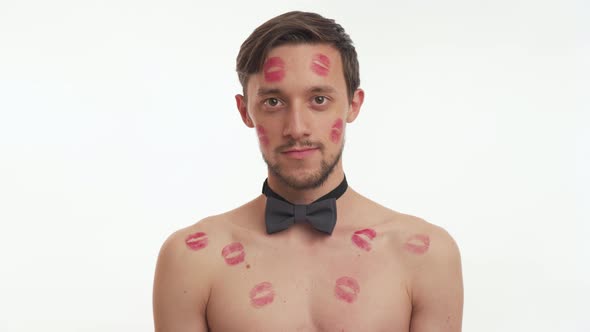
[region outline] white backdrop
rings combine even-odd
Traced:
[[[350,185],[372,199],[395,210],[419,216],[450,231],[462,250],[465,291],[464,331],[589,331],[590,267],[590,98],[590,4],[586,1],[389,1],[385,2],[291,1],[288,5],[277,1],[206,1],[207,5],[194,1],[33,1],[1,0],[0,13],[0,331],[147,331],[152,329],[151,293],[154,268],[160,245],[171,232],[207,216],[231,209],[257,196],[266,173],[254,132],[242,124],[232,97],[241,90],[234,69],[239,46],[257,25],[278,14],[295,9],[316,11],[341,23],[355,41],[361,65],[361,80],[367,99],[356,122],[348,126],[344,163]]]

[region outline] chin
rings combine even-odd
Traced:
[[[333,172],[340,160],[342,153],[342,148],[338,154],[329,157],[325,159],[317,160],[307,160],[299,162],[285,161],[279,156],[275,156],[275,160],[269,160],[263,152],[262,156],[268,167],[269,175],[271,174],[286,185],[296,190],[314,189],[320,187],[328,178]]]
[[[333,171],[333,167],[327,167],[327,163],[321,163],[321,165],[314,167],[300,167],[294,166],[287,168],[282,167],[278,164],[268,164],[270,174],[271,174],[286,185],[294,189],[301,190],[310,189],[314,189],[322,185]]]

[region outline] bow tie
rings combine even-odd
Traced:
[[[348,186],[345,176],[340,185],[330,192],[312,203],[307,205],[302,205],[292,204],[282,197],[274,192],[268,185],[268,180],[265,180],[262,191],[267,197],[265,216],[266,229],[268,234],[279,232],[286,229],[295,223],[302,222],[308,222],[317,230],[331,235],[336,223],[337,218],[336,207],[336,199],[340,197],[346,190]]]

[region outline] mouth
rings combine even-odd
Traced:
[[[316,147],[312,148],[292,149],[284,151],[283,154],[287,156],[288,157],[296,159],[302,159],[314,153],[320,149]]]
[[[284,151],[284,153],[301,152],[312,150],[316,150],[318,148],[316,147],[310,147],[306,148],[297,148],[291,149]]]

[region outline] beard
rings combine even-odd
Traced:
[[[340,160],[343,152],[344,144],[344,139],[342,144],[336,155],[333,155],[328,158],[324,157],[321,161],[319,170],[310,173],[302,177],[297,177],[292,175],[284,174],[286,173],[281,167],[278,162],[273,163],[267,159],[263,153],[262,155],[263,159],[267,165],[269,171],[280,181],[287,186],[297,190],[305,190],[318,188],[325,182],[332,173]],[[323,156],[325,148],[323,144],[319,143],[314,144],[310,141],[304,141],[296,146],[305,147],[317,147]],[[288,144],[279,147],[275,149],[274,153],[279,154],[283,151],[296,145],[296,141],[289,141]]]

